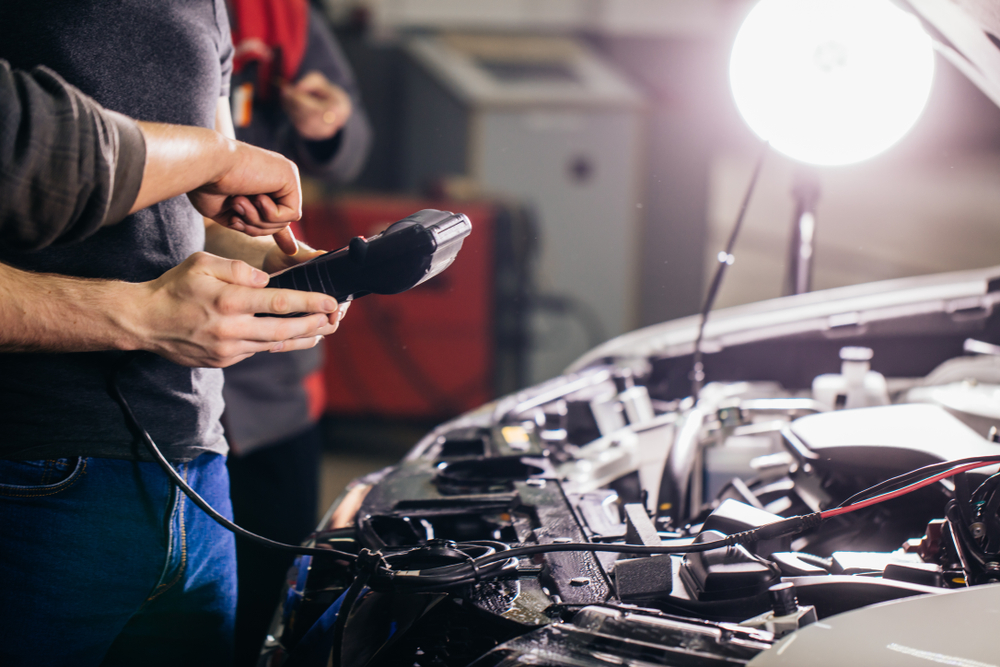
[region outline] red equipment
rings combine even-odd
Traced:
[[[452,266],[438,276],[401,295],[384,296],[372,294],[352,304],[337,333],[325,340],[326,360],[324,370],[327,412],[339,416],[408,419],[440,418],[454,415],[489,401],[493,397],[494,228],[496,208],[485,202],[465,203],[379,196],[353,196],[305,207],[302,224],[306,240],[315,247],[325,249],[341,248],[354,236],[372,237],[393,222],[421,209],[430,208],[466,213],[474,228]]]

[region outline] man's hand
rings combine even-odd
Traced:
[[[146,142],[146,163],[140,190],[131,212],[171,197],[186,193],[199,212],[218,223],[252,236],[275,235],[275,241],[289,252],[294,249],[294,240],[287,228],[288,223],[301,217],[301,189],[297,167],[281,155],[230,139],[215,131],[203,128],[139,122]]]
[[[255,268],[260,269],[269,274],[278,272],[324,254],[326,250],[315,250],[300,241],[296,241],[296,252],[290,255],[266,238],[252,239],[206,220],[205,229],[205,247],[209,252],[229,258],[238,259]],[[337,309],[337,321],[343,320],[351,301],[339,305]]]
[[[278,246],[293,255],[296,247],[291,231],[287,229],[288,223],[301,218],[301,188],[297,166],[277,153],[257,148],[241,142],[229,140],[233,145],[234,159],[230,167],[215,180],[187,194],[191,202],[202,215],[224,226],[251,236],[273,235]]]
[[[282,105],[299,135],[304,139],[318,141],[331,138],[344,126],[353,111],[350,96],[341,88],[331,82],[319,71],[311,71],[293,84],[287,84],[282,87],[281,94]]]
[[[342,316],[334,299],[324,294],[291,290],[264,288],[269,276],[239,260],[228,260],[204,252],[198,253],[157,279],[143,284],[145,305],[136,334],[143,343],[139,346],[186,366],[226,367],[261,351],[279,352],[313,347],[325,336],[335,331]],[[298,312],[313,314],[292,318],[255,317],[256,313],[285,314]]]

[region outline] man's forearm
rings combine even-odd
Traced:
[[[134,305],[139,285],[116,281],[74,278],[59,275],[29,273],[0,263],[0,352],[71,352],[137,349],[140,345],[129,316],[135,312]]]
[[[315,346],[322,336],[335,332],[339,319],[337,303],[325,294],[263,288],[269,279],[266,274],[242,263],[199,251],[155,280],[141,283],[81,279],[49,274],[33,274],[0,263],[0,352],[74,352],[112,350],[146,350],[185,366],[224,367],[261,351],[287,351]],[[256,314],[314,313],[297,318],[258,318]]]
[[[130,212],[134,212],[166,199],[184,194],[217,180],[233,166],[236,158],[236,144],[219,133],[206,128],[139,122],[139,126],[146,140],[146,162],[141,186]]]

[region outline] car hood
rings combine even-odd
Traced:
[[[816,337],[842,339],[877,331],[886,335],[936,330],[988,318],[1000,297],[1000,265],[990,268],[882,281],[790,296],[718,310],[710,313],[702,343],[703,351],[710,354],[734,346],[771,339]],[[693,353],[700,316],[695,315],[643,328],[612,339],[590,351],[571,364],[566,372],[575,372],[595,364],[636,358],[684,356]]]

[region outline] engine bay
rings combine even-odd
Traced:
[[[365,554],[353,562],[300,555],[265,652],[274,664],[298,664],[295,656],[334,650],[341,665],[495,666],[604,664],[595,655],[615,656],[616,664],[746,664],[787,635],[818,621],[883,602],[953,591],[1000,581],[1000,453],[994,425],[1000,423],[1000,357],[986,354],[949,359],[922,378],[888,378],[875,371],[872,349],[845,345],[840,351],[841,372],[819,374],[808,389],[789,390],[772,381],[710,382],[694,397],[673,398],[656,390],[654,364],[600,363],[487,405],[433,430],[397,465],[356,481],[331,509],[311,544],[349,554]],[[321,621],[347,604],[337,632]]]

